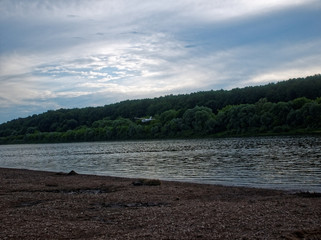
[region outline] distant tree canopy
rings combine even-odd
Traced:
[[[228,91],[223,90],[202,92],[183,95],[173,95],[151,99],[129,100],[101,107],[90,107],[79,109],[61,109],[54,111],[50,110],[42,114],[16,119],[0,125],[0,143],[66,142],[79,141],[92,141],[157,138],[190,137],[195,137],[229,135],[252,135],[270,133],[311,132],[317,132],[321,127],[321,74],[309,77],[294,79],[274,84],[253,87],[239,88]],[[145,123],[139,118],[153,116],[153,120]]]

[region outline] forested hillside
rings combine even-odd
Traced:
[[[79,109],[61,109],[10,121],[0,125],[0,143],[64,142],[79,141],[93,141],[131,139],[140,139],[194,137],[230,135],[249,135],[279,133],[291,133],[295,132],[306,133],[317,132],[321,127],[321,74],[304,78],[292,79],[286,81],[260,86],[233,89],[229,91],[223,90],[200,92],[183,95],[173,95],[151,99],[129,100],[101,107],[90,107]],[[152,119],[145,120],[152,115]]]

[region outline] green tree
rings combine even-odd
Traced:
[[[291,104],[292,108],[295,110],[302,108],[305,104],[311,102],[311,100],[310,100],[305,97],[300,97],[302,98],[297,98],[292,101]]]
[[[170,110],[168,110],[160,114],[159,119],[161,123],[161,124],[165,125],[164,124],[170,121],[178,116],[178,111],[176,111],[172,109]]]
[[[192,109],[190,109],[186,110],[183,116],[183,121],[187,129],[192,129],[196,131],[197,132],[203,132],[207,130],[206,128],[208,125],[208,121],[214,117],[214,114],[213,114],[211,109],[206,107],[201,107],[197,106]]]

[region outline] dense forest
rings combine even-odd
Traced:
[[[309,77],[293,79],[276,83],[272,83],[262,86],[249,87],[226,90],[207,91],[181,95],[172,95],[151,99],[129,100],[100,107],[90,107],[79,109],[67,109],[51,110],[41,114],[23,118],[16,119],[0,125],[0,144],[15,143],[35,143],[114,140],[174,138],[225,136],[306,133],[321,133],[321,74]]]

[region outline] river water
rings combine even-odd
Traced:
[[[321,192],[321,137],[257,137],[253,138],[233,138],[190,140],[135,141],[80,143],[52,144],[0,145],[0,167],[17,168],[66,172],[73,170],[79,173],[139,178],[155,178],[165,180],[172,180],[225,185],[257,187],[290,190]]]

